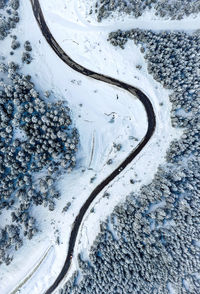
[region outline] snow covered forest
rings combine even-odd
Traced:
[[[98,1],[93,1],[89,12],[90,14],[95,13],[99,22],[106,18],[110,16],[115,12],[121,13],[125,15],[130,15],[136,18],[140,17],[144,13],[152,9],[155,16],[158,16],[171,19],[176,19],[181,20],[185,16],[192,14],[197,14],[200,10],[200,0],[194,0],[190,1],[186,0],[136,0],[96,0]]]
[[[72,126],[72,121],[70,117],[70,109],[66,106],[66,102],[54,98],[54,102],[48,102],[48,96],[51,94],[47,92],[41,97],[35,86],[31,81],[31,75],[23,75],[23,62],[30,63],[31,59],[30,52],[33,50],[28,39],[24,44],[24,50],[20,64],[11,61],[7,63],[3,62],[7,56],[1,56],[0,71],[0,156],[0,208],[1,214],[6,212],[6,216],[9,220],[4,227],[0,226],[0,262],[9,265],[13,257],[13,249],[18,250],[23,244],[24,237],[31,239],[37,232],[40,228],[36,218],[31,215],[31,211],[34,206],[42,205],[51,211],[55,210],[56,200],[60,198],[60,194],[59,190],[56,186],[56,181],[61,174],[66,170],[69,174],[76,163],[76,154],[79,138],[77,129]],[[1,1],[1,9],[6,8],[6,14],[16,17],[6,17],[2,16],[1,29],[1,33],[2,39],[6,38],[19,20],[17,11],[19,7],[19,0],[11,0],[8,4],[4,1]],[[11,45],[11,49],[16,50],[20,47],[20,43],[15,35],[10,35],[12,40]]]
[[[200,209],[200,52],[200,1],[161,0],[89,0],[85,1],[59,0],[40,0],[44,16],[56,40],[67,54],[81,65],[139,88],[147,94],[153,105],[157,121],[155,133],[149,144],[125,171],[102,192],[89,208],[83,221],[75,244],[69,272],[57,289],[58,294],[136,294],[195,294],[200,293],[200,227],[199,223]],[[67,252],[70,233],[80,209],[96,186],[112,172],[143,139],[147,126],[147,120],[140,102],[115,88],[95,81],[71,70],[56,55],[40,32],[28,0],[0,0],[0,294],[19,292],[23,294],[36,294],[45,293],[61,271]],[[189,27],[193,18],[196,29]],[[155,20],[157,29],[150,29]]]
[[[200,80],[199,76],[200,54],[200,34],[198,30],[193,33],[162,31],[156,33],[148,30],[133,29],[126,31],[119,30],[109,33],[108,41],[114,46],[124,49],[128,41],[131,47],[130,40],[136,44],[144,55],[146,61],[149,74],[165,88],[172,90],[169,99],[172,104],[171,115],[171,123],[174,128],[180,128],[184,131],[180,139],[172,142],[166,154],[166,163],[160,166],[151,184],[142,187],[140,193],[131,193],[123,204],[116,206],[109,219],[101,224],[99,233],[91,249],[89,258],[85,259],[79,254],[79,261],[80,271],[75,272],[72,279],[68,282],[60,293],[164,293],[198,293],[200,289],[200,274],[199,270],[200,262],[199,213],[200,213],[199,190],[200,186],[199,161],[200,150],[199,145],[199,139],[200,123],[199,119],[200,99]],[[96,5],[99,22],[103,18],[108,17],[111,11],[117,9],[138,17],[142,14],[144,9],[152,5],[160,16],[180,19],[185,15],[199,12],[199,1],[194,1],[190,3],[183,1],[162,2],[156,1],[129,1],[129,6],[126,1],[102,1]]]

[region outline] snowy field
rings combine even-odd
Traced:
[[[94,188],[121,163],[144,136],[147,128],[147,122],[145,112],[140,102],[129,94],[119,89],[85,77],[68,68],[56,55],[48,45],[42,35],[34,18],[29,1],[22,0],[20,9],[21,20],[13,34],[17,34],[21,43],[29,39],[33,47],[33,60],[31,64],[23,67],[22,72],[32,75],[33,80],[41,92],[51,89],[58,98],[66,98],[72,111],[72,118],[80,134],[80,145],[78,155],[78,164],[73,172],[62,177],[58,184],[62,192],[61,200],[57,201],[55,212],[47,212],[43,207],[37,208],[37,219],[42,232],[29,241],[15,254],[15,258],[9,267],[1,266],[0,277],[0,293],[5,294],[9,293],[36,294],[43,293],[57,276],[65,260],[71,226],[80,208]],[[138,191],[142,184],[150,183],[159,164],[164,162],[165,153],[172,139],[179,137],[181,133],[171,127],[170,118],[170,112],[171,106],[168,100],[169,91],[165,90],[148,74],[145,62],[139,49],[134,44],[128,45],[124,51],[115,48],[107,42],[108,32],[119,28],[126,29],[136,26],[151,29],[181,29],[194,30],[200,21],[198,17],[192,22],[189,18],[181,21],[174,21],[169,24],[158,19],[151,20],[150,14],[145,23],[141,20],[117,23],[106,21],[103,25],[99,25],[90,19],[85,21],[85,1],[56,0],[41,0],[41,4],[45,18],[53,35],[64,50],[77,62],[91,70],[111,76],[137,87],[147,94],[153,104],[157,122],[155,134],[148,144],[139,155],[108,188],[99,195],[92,205],[84,219],[77,241],[70,275],[78,266],[76,258],[78,252],[82,252],[87,256],[91,244],[99,230],[99,223],[111,213],[115,205],[121,202],[132,191]],[[1,55],[7,55],[7,60],[11,59],[8,55],[11,40],[8,36],[0,50]],[[68,201],[73,202],[68,212],[62,213],[62,209]],[[122,144],[122,149],[117,152],[112,143]],[[20,48],[12,59],[18,61],[20,52]],[[106,164],[109,159],[114,160],[111,165]],[[108,192],[110,197],[103,197],[104,192]],[[134,184],[130,183],[130,179],[134,179]],[[59,236],[60,245],[56,244]],[[140,71],[136,66],[142,66]],[[16,291],[20,284],[20,291]],[[94,212],[89,211],[94,207]]]

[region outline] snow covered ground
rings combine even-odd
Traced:
[[[23,67],[22,72],[31,74],[40,91],[53,90],[54,96],[66,98],[72,111],[72,118],[80,133],[80,143],[77,168],[69,175],[64,175],[58,184],[62,192],[62,198],[58,201],[54,212],[48,212],[41,207],[34,211],[42,232],[24,245],[15,255],[15,259],[9,267],[1,266],[0,277],[0,293],[4,294],[9,293],[37,294],[42,293],[54,280],[61,269],[66,256],[68,241],[72,223],[80,208],[94,188],[122,162],[143,137],[147,128],[147,122],[145,112],[140,102],[129,94],[119,89],[85,77],[68,68],[56,55],[48,45],[42,35],[33,16],[29,1],[22,0],[20,10],[21,20],[13,34],[17,34],[21,43],[27,40],[31,41],[33,48],[33,62]],[[139,88],[146,93],[151,100],[156,114],[157,124],[155,134],[149,143],[139,155],[106,190],[110,194],[109,198],[103,196],[104,190],[91,206],[95,212],[88,211],[79,234],[70,274],[78,267],[76,258],[77,252],[83,252],[87,255],[91,244],[99,230],[99,223],[111,213],[115,205],[122,201],[132,191],[137,192],[142,185],[150,182],[159,164],[164,162],[165,152],[173,138],[180,136],[180,132],[172,128],[170,122],[170,110],[171,106],[168,100],[169,91],[162,88],[147,72],[146,64],[140,51],[133,43],[128,43],[124,51],[112,47],[107,41],[108,32],[121,28],[133,28],[134,22],[129,20],[123,24],[108,23],[101,25],[88,23],[85,19],[83,5],[85,1],[57,0],[41,0],[41,5],[48,25],[54,36],[64,50],[77,62],[90,69],[116,78]],[[154,29],[169,29],[167,22],[156,20],[144,22],[140,21],[141,26]],[[8,55],[11,39],[7,38],[0,49],[1,55]],[[175,29],[186,28],[188,20],[179,22],[172,22]],[[62,209],[68,201],[73,202],[68,212],[62,213]],[[23,49],[18,49],[13,57],[17,61],[20,57]],[[122,149],[118,152],[113,147],[113,143],[122,144]],[[113,164],[109,165],[106,164],[109,159],[113,159]],[[190,29],[194,29],[194,23],[190,22]],[[137,69],[136,65],[142,65],[141,70]],[[60,245],[56,244],[58,236],[60,240]],[[130,184],[130,179],[135,180],[134,184]],[[16,292],[20,284],[20,291]]]

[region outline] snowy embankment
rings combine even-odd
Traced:
[[[31,74],[35,82],[42,91],[51,89],[60,97],[66,97],[73,112],[73,118],[80,133],[80,144],[78,159],[78,165],[72,174],[64,176],[58,184],[61,188],[63,195],[54,212],[47,212],[41,207],[37,218],[42,232],[16,253],[16,257],[12,264],[7,268],[3,266],[0,275],[0,293],[10,293],[27,277],[27,281],[21,288],[21,293],[42,293],[49,286],[59,273],[66,256],[68,241],[72,223],[80,208],[96,185],[124,160],[129,152],[137,145],[144,135],[147,127],[146,115],[140,102],[129,94],[112,86],[89,79],[71,70],[59,59],[47,44],[41,33],[33,16],[29,1],[22,1],[20,10],[21,21],[17,27],[16,32],[24,43],[28,38],[33,46],[33,62],[24,68],[23,72]],[[112,47],[107,41],[107,34],[109,30],[118,29],[118,25],[111,28],[102,27],[98,30],[92,26],[84,24],[77,16],[78,7],[74,7],[72,1],[57,0],[56,5],[53,0],[44,0],[40,2],[47,22],[54,36],[61,46],[76,62],[97,72],[109,75],[139,88],[147,94],[153,104],[157,120],[157,127],[154,137],[136,159],[112,184],[106,191],[110,194],[109,198],[102,196],[105,191],[101,193],[91,207],[95,211],[91,213],[89,209],[82,226],[75,252],[84,250],[86,255],[99,229],[99,222],[104,219],[113,209],[115,205],[124,200],[125,196],[132,191],[138,191],[142,184],[146,184],[150,182],[159,164],[163,162],[166,150],[171,140],[181,134],[171,128],[170,119],[170,110],[171,106],[168,100],[169,91],[164,90],[147,72],[146,65],[141,53],[137,47],[127,46],[123,52]],[[8,37],[1,49],[1,54],[6,55],[10,41]],[[68,201],[73,203],[66,213],[61,212]],[[122,149],[118,153],[113,147],[113,143],[122,144]],[[74,255],[72,270],[77,268],[76,254]],[[113,159],[113,164],[109,165],[106,164],[109,159]],[[36,267],[46,253],[47,253],[41,265]],[[60,245],[55,244],[58,236],[60,240]],[[19,58],[17,51],[14,59]],[[135,183],[129,183],[132,178]],[[136,68],[137,64],[143,68]],[[117,193],[118,197],[114,197]]]

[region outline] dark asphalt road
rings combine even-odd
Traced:
[[[51,47],[60,58],[70,67],[76,71],[84,75],[97,80],[116,86],[125,90],[137,97],[140,100],[144,107],[147,115],[148,121],[148,128],[146,133],[143,139],[138,145],[117,168],[105,179],[97,186],[89,196],[87,200],[81,208],[73,224],[73,225],[69,241],[69,246],[67,256],[65,262],[61,271],[56,279],[45,293],[46,294],[51,294],[57,287],[68,271],[71,264],[71,256],[73,256],[74,248],[79,229],[84,216],[88,209],[90,205],[97,195],[117,176],[124,170],[127,166],[140,152],[148,142],[152,136],[154,132],[156,125],[156,121],[154,112],[153,107],[149,99],[141,90],[123,82],[111,77],[101,74],[92,71],[80,65],[70,58],[63,50],[56,41],[49,29],[45,21],[40,5],[39,0],[30,0],[32,5],[33,12],[36,19],[43,35]]]

